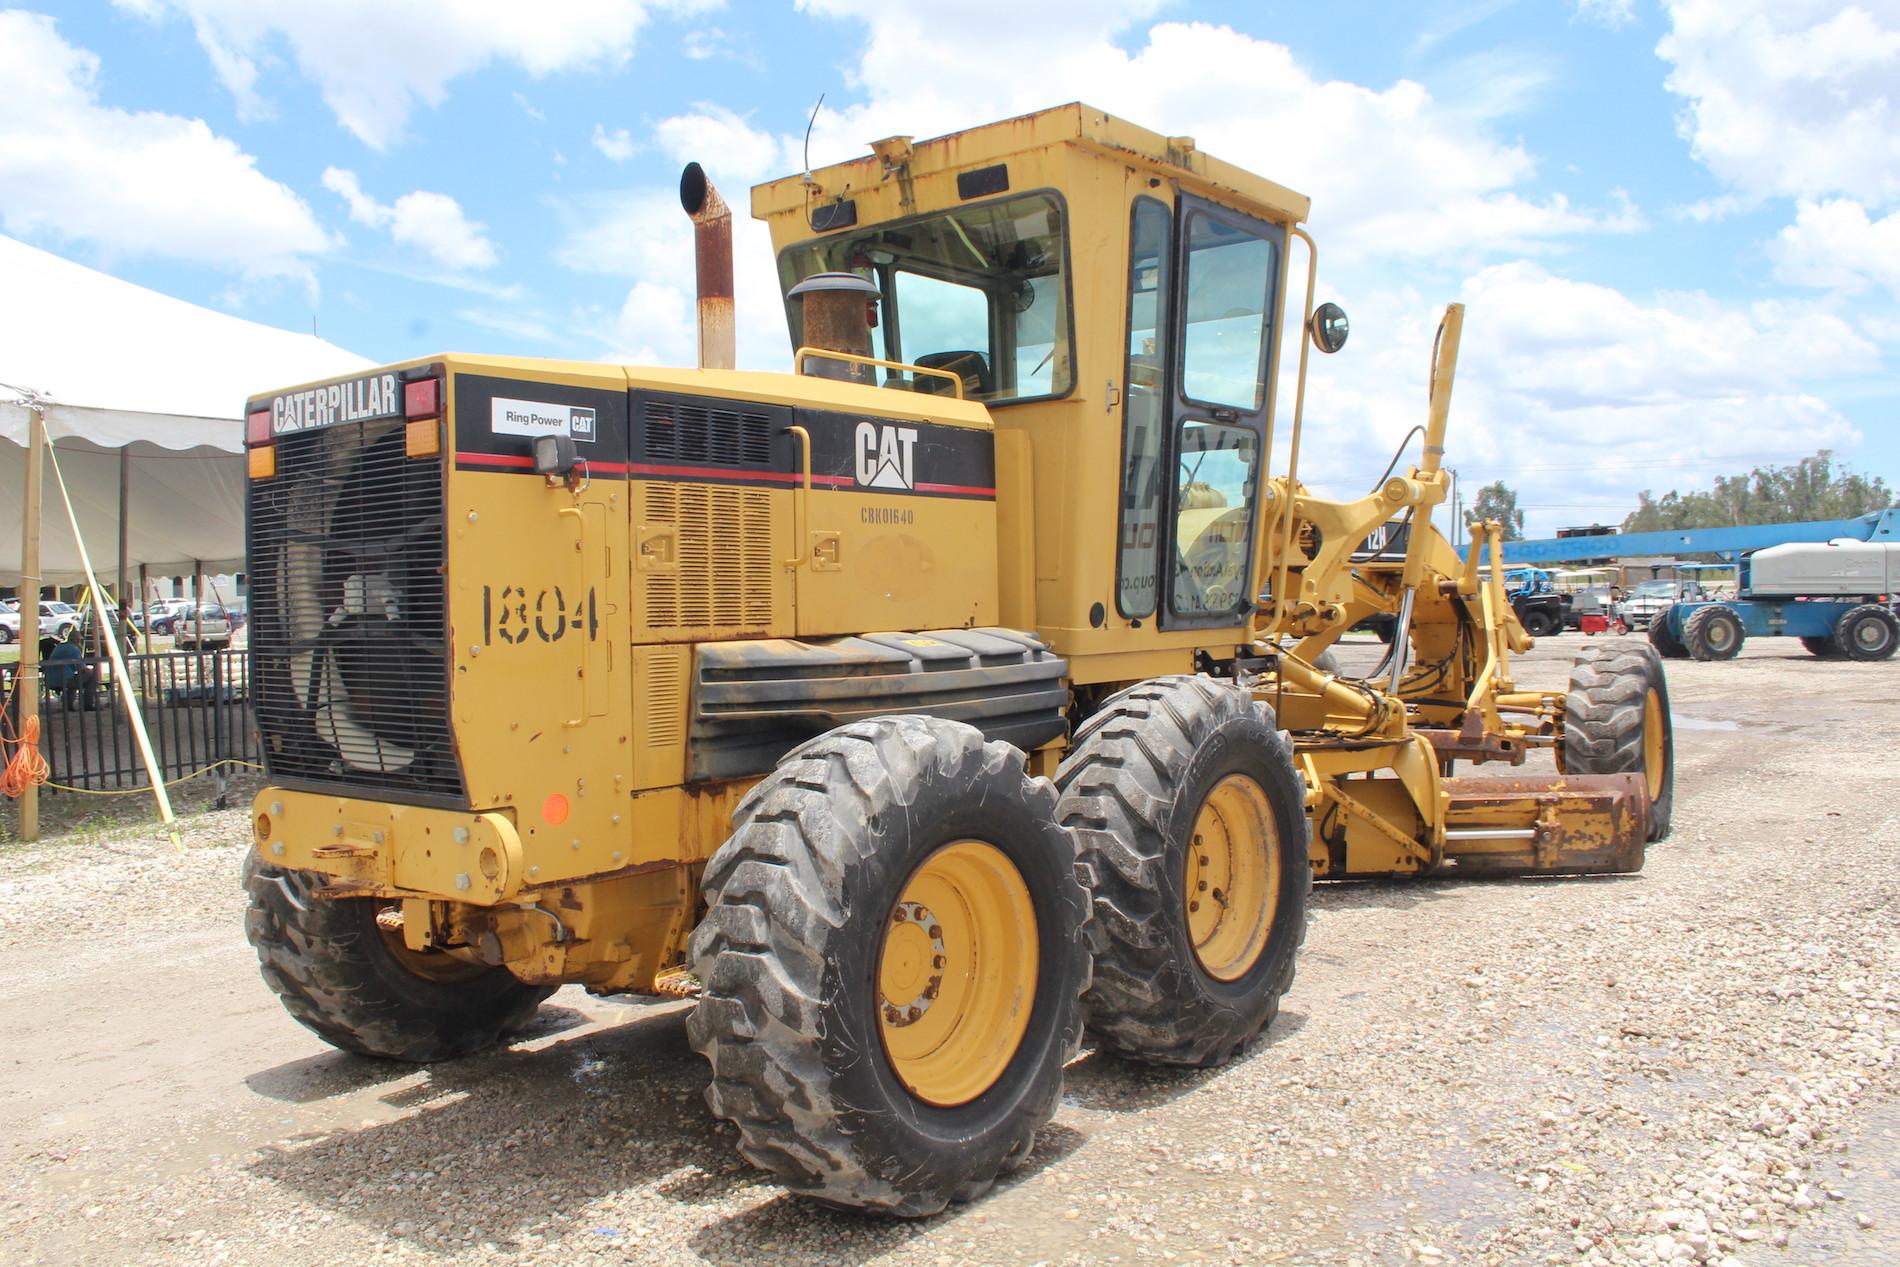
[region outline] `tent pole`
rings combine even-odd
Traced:
[[[25,477],[20,596],[21,633],[17,693],[21,735],[38,720],[40,696],[39,639],[39,605],[41,593],[41,518],[43,457],[46,437],[43,409],[36,405],[29,412],[29,443]],[[37,840],[39,824],[38,785],[29,781],[19,797],[21,839],[31,843]]]
[[[127,604],[128,592],[129,518],[129,444],[121,447],[119,455],[118,515],[119,519],[117,582],[115,597],[118,604],[122,608]]]
[[[202,560],[195,560],[194,564],[193,583],[193,607],[194,629],[193,650],[199,652],[203,649],[204,572]]]
[[[112,669],[114,682],[123,701],[136,744],[150,781],[162,824],[166,827],[174,850],[182,852],[182,843],[160,766],[156,758],[139,706],[139,693],[130,680],[118,638],[108,635],[103,641]],[[74,506],[55,455],[52,464],[86,580],[94,617],[102,629],[108,623],[105,601],[82,534]]]

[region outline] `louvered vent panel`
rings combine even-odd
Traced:
[[[643,402],[642,419],[649,461],[740,467],[768,467],[772,460],[772,424],[765,412],[722,406],[706,400],[650,397]]]
[[[684,681],[682,668],[685,652],[680,646],[656,649],[648,660],[644,688],[648,721],[646,743],[649,748],[663,749],[683,741],[685,709],[682,689]]]
[[[716,486],[654,483],[648,487],[647,521],[676,527],[676,571],[650,574],[646,586],[646,616],[648,627],[658,629],[758,629],[769,624],[772,613],[772,553],[769,492]]]

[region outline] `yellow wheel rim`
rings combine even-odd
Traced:
[[[1226,776],[1211,790],[1197,817],[1187,852],[1184,888],[1188,927],[1194,952],[1203,970],[1216,980],[1234,981],[1251,969],[1265,949],[1277,905],[1281,883],[1278,834],[1265,791],[1252,779],[1239,774]]]
[[[1665,737],[1664,721],[1661,700],[1657,691],[1651,689],[1646,694],[1643,723],[1644,773],[1648,794],[1652,803],[1661,795],[1665,763],[1664,751]]]
[[[968,839],[939,848],[916,869],[887,918],[876,971],[882,1040],[894,1071],[912,1094],[930,1104],[948,1108],[970,1102],[996,1082],[1015,1054],[1028,1025],[1038,978],[1037,923],[1028,888],[1016,866],[997,847]]]

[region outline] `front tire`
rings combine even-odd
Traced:
[[[1673,809],[1674,760],[1673,729],[1666,678],[1660,659],[1650,648],[1623,646],[1586,646],[1573,662],[1565,705],[1565,719],[1558,763],[1561,774],[1641,773],[1650,801],[1647,841],[1660,841],[1669,834]]]
[[[466,1056],[495,1045],[503,1035],[524,1027],[554,987],[524,984],[505,969],[469,963],[444,954],[410,951],[376,923],[378,902],[365,898],[326,899],[315,896],[324,878],[313,873],[264,866],[253,851],[244,864],[244,883],[250,898],[245,930],[258,956],[262,975],[293,1018],[338,1048],[361,1055],[427,1063]]]
[[[1549,637],[1555,630],[1558,624],[1549,613],[1541,609],[1533,608],[1522,613],[1521,623],[1527,634],[1534,638]]]
[[[794,750],[739,804],[733,835],[710,860],[702,884],[709,910],[691,940],[691,960],[704,992],[688,1024],[689,1041],[713,1066],[707,1101],[714,1113],[739,1127],[741,1153],[794,1191],[834,1204],[917,1218],[984,1194],[1000,1173],[1021,1164],[1058,1104],[1065,1062],[1078,1050],[1082,1029],[1080,994],[1088,984],[1087,898],[1076,872],[1072,837],[1056,823],[1054,789],[1025,775],[1022,753],[959,722],[904,715],[848,724]]]
[[[1824,659],[1839,658],[1841,653],[1831,637],[1821,636],[1801,636],[1799,640],[1803,647],[1813,656]]]
[[[1204,676],[1153,679],[1114,696],[1078,731],[1072,752],[1057,772],[1062,824],[1075,830],[1081,858],[1092,877],[1094,911],[1100,932],[1094,983],[1087,997],[1090,1030],[1100,1046],[1123,1056],[1156,1063],[1206,1067],[1227,1061],[1271,1023],[1293,978],[1311,884],[1303,785],[1293,763],[1290,743],[1267,708],[1243,688]]]
[[[1667,609],[1651,618],[1647,631],[1648,641],[1660,657],[1666,659],[1687,658],[1689,653],[1682,643],[1671,630]]]
[[[1892,657],[1900,643],[1900,623],[1891,610],[1877,604],[1863,604],[1848,611],[1839,618],[1833,630],[1833,642],[1839,653],[1851,659],[1866,662],[1882,660]]]
[[[1719,661],[1735,659],[1745,642],[1745,629],[1739,616],[1730,608],[1720,605],[1698,608],[1683,623],[1682,642],[1690,657],[1699,661]]]

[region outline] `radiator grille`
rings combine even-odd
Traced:
[[[646,591],[646,622],[654,629],[761,629],[771,622],[773,569],[770,495],[767,491],[704,485],[654,483],[647,491],[647,519],[652,523],[673,525],[677,535],[677,569],[649,576]]]
[[[408,459],[401,420],[335,425],[277,439],[277,477],[250,483],[247,536],[251,589],[250,651],[257,718],[271,774],[278,779],[460,802],[465,796],[449,722],[442,459]]]
[[[641,402],[641,423],[644,433],[646,455],[654,461],[741,467],[767,467],[771,466],[773,429],[770,415],[762,411],[722,406],[703,399],[651,396]]]

